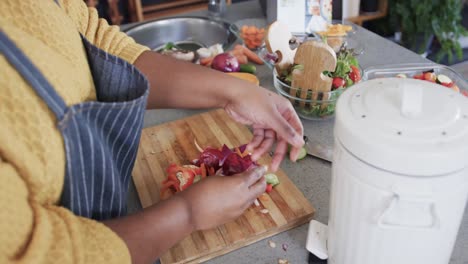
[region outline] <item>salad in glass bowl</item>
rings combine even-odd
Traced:
[[[357,59],[352,49],[348,49],[344,44],[337,54],[337,62],[334,72],[328,72],[326,71],[322,73],[332,79],[332,86],[329,92],[324,93],[308,90],[306,96],[303,95],[301,87],[291,87],[293,71],[302,71],[304,67],[298,64],[293,65],[279,73],[275,69],[273,73],[274,77],[274,85],[278,93],[289,99],[292,103],[296,111],[302,118],[312,120],[320,120],[330,118],[334,116],[336,103],[341,93],[354,84],[361,81],[361,70]]]

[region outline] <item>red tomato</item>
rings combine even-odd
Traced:
[[[335,88],[339,88],[344,86],[345,84],[345,80],[342,78],[338,77],[334,77],[333,79],[332,86]]]
[[[460,92],[465,96],[468,97],[468,91],[466,90],[464,90]]]
[[[349,78],[355,83],[359,82],[361,79],[361,75],[359,69],[355,66],[351,66],[352,71],[349,74]]]
[[[271,184],[267,184],[265,192],[270,193],[272,191],[273,185]]]

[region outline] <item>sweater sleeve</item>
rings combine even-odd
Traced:
[[[76,216],[65,208],[53,205],[43,205],[32,199],[28,190],[28,186],[14,166],[0,158],[0,173],[2,180],[0,187],[0,232],[0,263],[131,263],[131,258],[124,242],[112,231],[104,225],[98,222]]]
[[[135,42],[132,38],[121,32],[118,26],[110,26],[105,19],[100,19],[96,9],[87,7],[83,0],[59,0],[62,7],[77,26],[80,33],[86,37],[86,39],[98,47],[111,54],[118,56],[131,63],[135,61],[141,53],[150,49]]]

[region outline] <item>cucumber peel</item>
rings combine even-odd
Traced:
[[[297,160],[300,160],[306,157],[307,156],[307,152],[305,148],[303,147],[302,147],[299,152],[299,154]]]
[[[297,160],[300,160],[306,157],[307,156],[307,152],[305,148],[303,147],[299,150],[299,154]],[[291,145],[288,144],[288,153],[290,153],[292,148]]]
[[[270,173],[269,173],[265,175],[266,183],[268,184],[272,184],[270,185],[275,186],[279,184],[280,183],[278,178],[276,174]]]

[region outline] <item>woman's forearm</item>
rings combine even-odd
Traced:
[[[162,55],[155,52],[146,51],[136,60],[135,65],[149,79],[151,90],[148,101],[148,109],[161,108],[185,108],[190,109],[211,108],[224,107],[227,103],[244,89],[252,89],[254,85],[220,72],[204,67],[190,63],[176,60],[168,56]]]
[[[105,221],[104,223],[122,238],[126,244],[131,255],[133,263],[152,263],[166,251],[180,240],[190,234],[194,229],[191,223],[190,216],[190,210],[184,199],[177,195],[169,199],[152,206],[138,213],[114,220]]]

